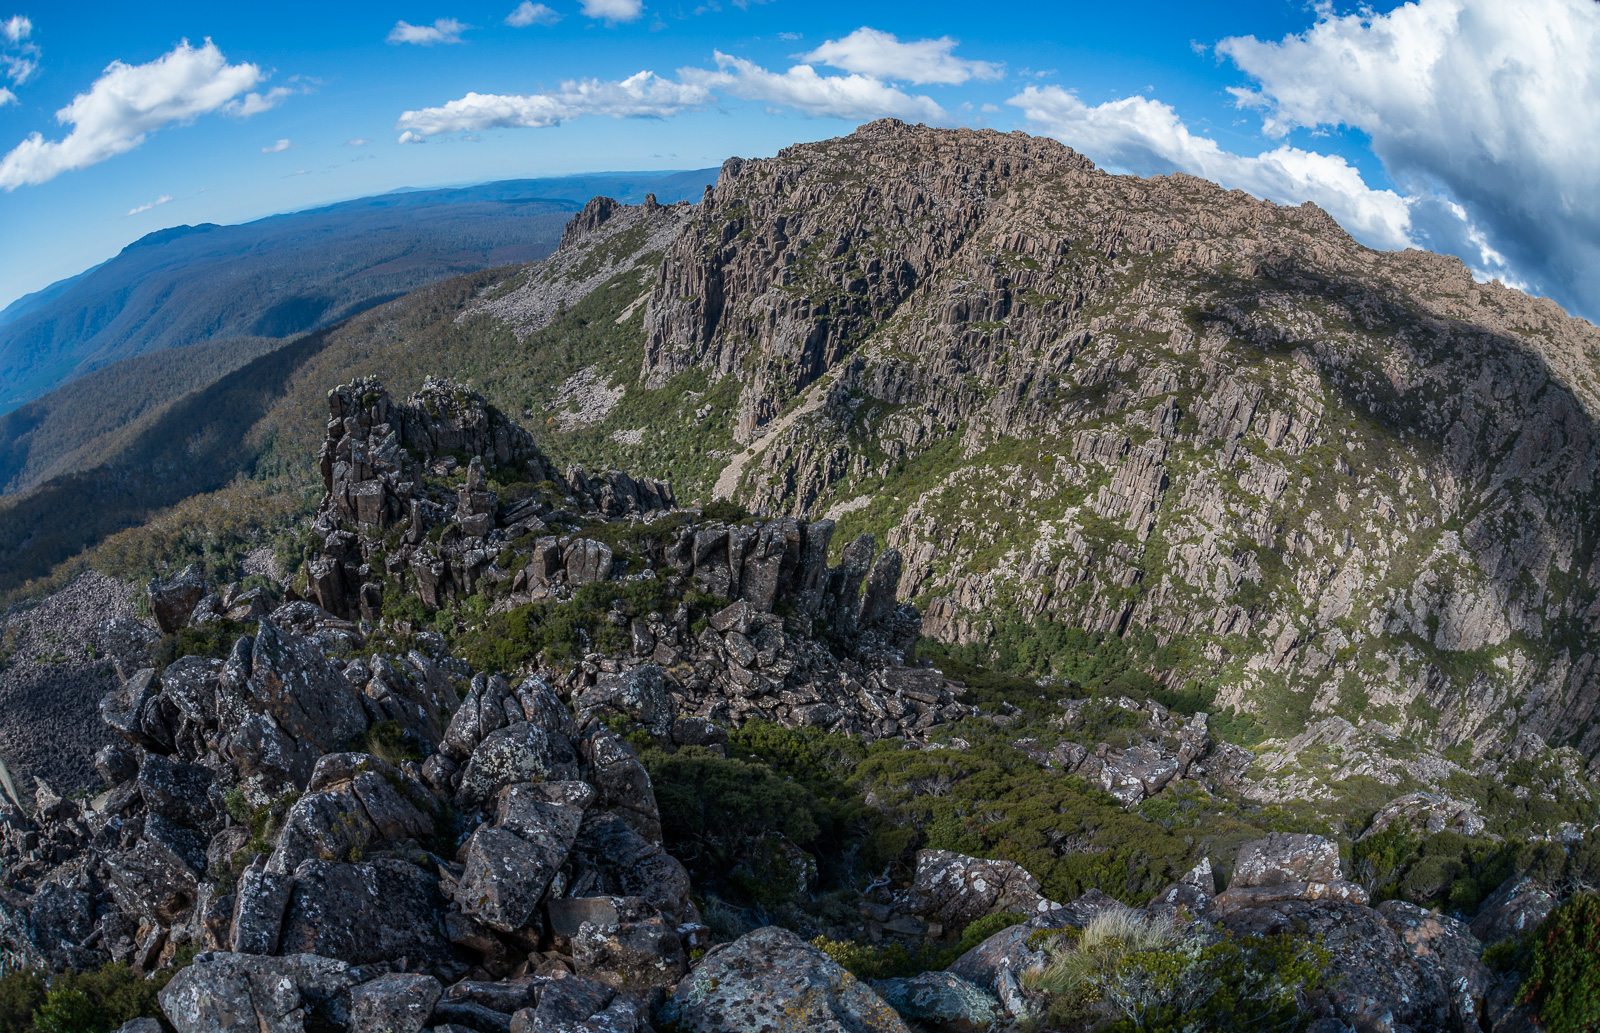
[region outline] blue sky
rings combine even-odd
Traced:
[[[547,4],[432,0],[397,4],[113,4],[0,6],[0,305],[103,260],[143,233],[179,223],[235,222],[385,190],[588,171],[697,168],[840,134],[875,116],[1053,134],[1116,172],[1190,171],[1287,203],[1315,199],[1372,247],[1427,246],[1459,254],[1480,273],[1550,294],[1576,312],[1600,313],[1600,211],[1591,171],[1600,164],[1600,5],[1591,0],[1429,0],[1368,10],[1302,3],[964,4],[664,3],[636,0],[548,0]]]

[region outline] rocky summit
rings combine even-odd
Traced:
[[[546,261],[423,291],[328,329],[281,402],[248,435],[254,463],[234,485],[115,535],[17,598],[0,624],[0,1033],[646,1033],[1301,1030],[1317,1033],[1487,1033],[1600,1029],[1600,819],[1594,490],[1600,332],[1438,255],[1366,250],[1315,207],[1283,208],[1190,177],[1114,177],[1049,139],[887,122],[760,160],[730,160],[699,204],[588,202]]]

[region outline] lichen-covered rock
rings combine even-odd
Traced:
[[[1471,923],[1471,933],[1486,946],[1530,932],[1556,907],[1558,900],[1552,889],[1532,875],[1516,874],[1510,877],[1483,901]]]
[[[707,958],[679,984],[661,1013],[663,1018],[695,1033],[909,1033],[898,1014],[869,988],[819,950],[787,930],[766,926],[749,933]]]
[[[619,715],[642,723],[656,738],[665,739],[670,735],[676,713],[676,706],[666,686],[663,670],[655,664],[646,664],[619,674],[600,675],[595,685],[574,696],[574,706],[579,724],[586,724],[592,720],[601,720],[610,715]]]
[[[187,625],[196,605],[207,594],[207,583],[199,568],[191,565],[176,575],[165,579],[154,579],[147,585],[147,595],[151,612],[160,630],[168,634],[174,633]]]
[[[335,999],[358,981],[347,962],[305,954],[275,957],[220,953],[199,955],[191,965],[179,971],[158,996],[164,1015],[178,1033],[308,1033],[307,1019],[329,1021]]]
[[[341,863],[317,859],[304,861],[294,873],[294,887],[284,916],[278,947],[281,953],[312,953],[361,965],[405,957],[422,964],[443,964],[454,956],[443,930],[444,900],[440,893],[437,876],[409,862],[381,858],[368,863]]]
[[[1008,1018],[995,995],[950,972],[924,972],[918,976],[873,981],[871,985],[881,998],[906,1020],[951,1033],[976,1033]]]
[[[443,988],[436,978],[422,974],[394,973],[378,977],[353,987],[350,992],[348,1033],[419,1033],[429,1024]]]
[[[1287,883],[1336,882],[1343,878],[1337,843],[1322,836],[1303,834],[1269,833],[1266,837],[1243,844],[1239,849],[1229,884],[1229,889],[1272,886]]]
[[[1038,913],[1050,910],[1054,905],[1043,896],[1038,883],[1028,872],[1014,862],[981,860],[950,851],[923,850],[918,853],[913,883],[905,897],[904,908],[916,914],[933,917],[954,928],[960,928],[985,915],[1004,912]]]
[[[590,897],[551,902],[550,911],[553,932],[569,942],[578,974],[621,990],[634,991],[673,985],[688,971],[687,957],[676,928],[642,897]]]
[[[1496,977],[1481,960],[1482,946],[1464,923],[1450,916],[1434,913],[1405,901],[1391,900],[1379,904],[1376,909],[1397,935],[1401,945],[1423,976],[1434,984],[1431,996],[1446,1003],[1448,1013],[1442,1017],[1447,1028],[1471,1031],[1482,1029],[1486,1018],[1486,1002],[1495,985]]]
[[[557,732],[548,732],[543,727],[524,720],[489,733],[473,752],[462,774],[457,796],[458,806],[467,809],[479,807],[491,799],[503,787],[521,782],[572,779],[577,775],[576,757],[569,739]]]

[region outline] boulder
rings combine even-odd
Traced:
[[[1450,916],[1434,913],[1409,902],[1393,900],[1380,903],[1376,909],[1399,938],[1400,944],[1424,978],[1433,984],[1433,997],[1446,1003],[1449,1012],[1444,1018],[1448,1028],[1470,1030],[1484,1028],[1487,1000],[1495,985],[1496,977],[1481,961],[1482,946],[1464,923]]]
[[[578,974],[621,990],[635,991],[675,984],[688,969],[687,958],[675,927],[642,897],[590,897],[552,901],[549,909],[554,935],[569,942]]]
[[[907,1033],[907,1027],[897,1013],[866,985],[857,980],[824,953],[785,929],[767,926],[749,933],[706,959],[680,983],[659,1015],[664,1021],[696,1033]]]
[[[584,725],[611,715],[619,715],[640,723],[654,736],[662,740],[670,735],[677,707],[668,691],[665,675],[661,667],[653,664],[646,664],[618,674],[602,674],[595,685],[577,694],[573,700],[579,724]]]
[[[1266,837],[1240,845],[1228,889],[1279,885],[1285,883],[1334,882],[1343,879],[1337,843],[1322,836],[1306,834],[1269,833]]]
[[[683,865],[664,850],[659,843],[648,840],[617,813],[595,812],[586,817],[574,847],[574,858],[585,868],[598,874],[597,885],[589,891],[619,896],[640,896],[675,922],[686,919],[690,897],[690,878]]]
[[[235,953],[269,955],[276,954],[285,911],[295,886],[292,874],[269,871],[264,860],[259,858],[240,877],[236,894],[231,933],[231,947]]]
[[[1033,914],[1052,909],[1054,905],[1043,896],[1037,881],[1022,867],[1010,861],[981,860],[951,851],[923,850],[918,853],[912,885],[906,896],[904,908],[918,915],[937,918],[948,926],[959,929],[986,915],[1007,912]]]
[[[591,728],[579,745],[588,768],[587,780],[598,792],[597,806],[612,809],[649,841],[659,843],[662,837],[659,809],[648,773],[629,744],[609,728]]]
[[[103,861],[109,877],[109,889],[120,910],[152,924],[169,926],[195,902],[205,865],[205,844],[194,832],[153,814],[146,818],[143,833],[132,849],[115,851]]]
[[[1500,885],[1481,905],[1471,924],[1471,932],[1482,944],[1489,945],[1530,932],[1556,907],[1557,899],[1554,891],[1531,875],[1513,875]]]
[[[208,592],[205,577],[196,566],[190,565],[177,575],[164,579],[154,579],[147,584],[147,597],[152,615],[161,631],[166,634],[172,634],[186,626],[195,607]]]
[[[316,747],[322,753],[339,751],[367,728],[367,715],[358,695],[344,677],[340,666],[330,662],[314,640],[284,633],[269,619],[261,620],[253,646],[251,682],[261,703],[285,734]]]
[[[574,779],[577,775],[576,758],[570,741],[559,733],[548,732],[540,726],[527,721],[522,721],[489,733],[474,750],[463,771],[457,794],[457,805],[464,810],[477,808],[493,798],[502,787],[521,782]]]
[[[311,953],[359,965],[402,958],[427,965],[451,962],[454,954],[443,930],[442,916],[445,907],[436,876],[409,862],[381,858],[369,863],[338,863],[318,859],[303,862],[295,872],[293,892],[285,913],[279,940],[279,951]]]
[[[503,932],[514,932],[528,925],[552,878],[565,860],[576,831],[540,834],[531,840],[509,829],[484,825],[474,832],[466,847],[464,871],[453,892],[454,899],[464,912]]]
[[[421,974],[393,973],[370,980],[350,990],[349,1033],[419,1033],[428,1025],[443,989],[437,978]]]
[[[192,964],[180,970],[157,996],[164,1014],[177,1033],[307,1033],[307,1020],[329,1024],[337,997],[358,981],[346,962],[305,954],[280,957],[265,957],[227,953],[200,954]]]
[[[1008,1018],[995,995],[948,971],[923,973],[913,977],[873,981],[871,985],[881,998],[906,1020],[949,1033],[976,1033]]]
[[[215,777],[211,770],[197,764],[175,763],[160,754],[149,754],[139,770],[138,783],[140,793],[149,811],[188,828],[210,833],[220,824],[219,809],[213,804],[210,795]]]
[[[1280,900],[1223,914],[1222,924],[1237,935],[1293,933],[1309,938],[1319,938],[1330,956],[1326,969],[1326,988],[1322,993],[1329,1012],[1358,1029],[1398,1028],[1399,1023],[1415,1029],[1449,1028],[1443,1021],[1450,1008],[1437,981],[1419,968],[1389,922],[1378,912],[1354,902],[1334,900]]]

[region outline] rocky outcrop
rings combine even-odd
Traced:
[[[907,1027],[893,1009],[821,951],[785,929],[766,927],[752,932],[709,956],[678,986],[660,1014],[666,1021],[697,1033],[760,1033],[765,1030],[813,1030],[819,1033],[905,1033]]]

